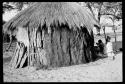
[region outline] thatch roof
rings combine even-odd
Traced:
[[[90,30],[92,29],[94,24],[97,24],[91,13],[86,10],[86,8],[82,7],[78,4],[74,2],[37,2],[35,3],[31,6],[22,11],[9,21],[5,24],[4,23],[3,28],[4,32],[12,31],[19,27],[20,26],[24,26],[28,25],[30,29],[31,28],[38,28],[39,26],[43,26],[45,23],[47,27],[49,27],[54,23],[56,24],[54,25],[61,25],[62,23],[64,24],[68,24],[69,28],[80,28],[80,26],[85,26]]]

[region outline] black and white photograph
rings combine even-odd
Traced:
[[[2,35],[3,39],[2,43],[3,57],[2,55],[3,63],[3,82],[123,82],[123,63],[122,32],[122,2],[2,2]]]

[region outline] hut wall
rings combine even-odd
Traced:
[[[53,67],[57,67],[71,65],[85,63],[89,62],[93,60],[93,51],[92,46],[94,46],[93,42],[94,42],[91,35],[90,36],[86,28],[82,29],[84,30],[79,30],[75,31],[67,29],[68,28],[56,29],[56,28],[50,33],[52,34],[45,33],[45,36],[43,42],[44,47],[42,48],[46,51],[46,55],[45,57],[47,61],[47,65]]]
[[[93,36],[92,34],[90,35],[86,28],[82,28],[82,30],[78,30],[74,31],[67,28],[67,27],[61,28],[62,27],[58,28],[52,28],[51,32],[48,33],[48,30],[42,29],[44,30],[38,30],[34,28],[34,29],[29,32],[29,37],[30,37],[29,39],[25,29],[21,28],[18,30],[21,31],[17,33],[17,40],[20,41],[24,42],[24,44],[28,46],[30,46],[25,50],[23,49],[26,48],[21,45],[16,46],[19,47],[16,51],[14,60],[13,65],[13,67],[22,67],[25,62],[26,62],[30,65],[41,67],[41,66],[54,67],[59,67],[72,65],[85,63],[89,62],[93,60],[94,53],[93,49],[94,45],[93,41],[94,42]],[[28,45],[28,44],[28,38],[30,42],[30,44]],[[28,55],[28,60],[26,61],[27,57]],[[28,52],[28,53],[26,52],[27,50]],[[22,61],[23,59],[23,63]]]

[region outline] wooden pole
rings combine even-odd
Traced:
[[[19,55],[18,60],[15,67],[17,68],[21,61],[22,56],[23,58],[24,48],[24,44],[20,43],[19,47],[20,47]],[[23,45],[23,46],[22,47],[22,45]]]
[[[27,57],[28,61],[27,60],[28,63],[28,67],[30,65],[29,60],[30,62],[29,55],[30,57],[29,49],[29,47],[27,51],[28,51],[28,59]]]
[[[10,65],[11,67],[14,61],[14,59],[16,55],[16,53],[18,49],[18,42],[16,42],[16,48],[14,52],[13,56],[10,62]]]
[[[12,64],[12,68],[16,68],[16,64],[18,59],[20,49],[19,42],[17,46],[17,51],[15,52],[15,56],[13,61]]]
[[[26,54],[25,54],[23,59],[22,57],[22,60],[20,64],[19,68],[22,68],[25,62],[27,57],[28,57],[28,54]]]
[[[105,39],[105,43],[106,41],[106,35],[105,30],[105,26],[103,26],[103,28]]]

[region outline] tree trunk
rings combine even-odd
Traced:
[[[115,30],[114,28],[115,40],[116,43],[117,39]]]
[[[106,35],[105,30],[105,26],[103,26],[104,35],[105,39],[105,43],[106,41]]]
[[[113,28],[115,36],[115,43],[116,41],[116,34],[115,30],[114,19],[113,20]]]
[[[113,20],[113,28],[115,36],[115,42],[116,43],[116,41],[117,41],[116,37],[115,26],[114,24],[115,18],[114,16],[112,20]],[[114,50],[115,48],[116,50],[116,44],[115,43],[115,46]]]
[[[117,50],[116,49],[117,43],[116,45],[117,39],[115,30],[114,28],[115,40],[115,46],[113,50]]]

